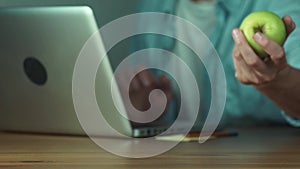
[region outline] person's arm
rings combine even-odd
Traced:
[[[264,49],[271,57],[266,61],[262,61],[255,53],[248,44],[241,30],[237,29],[233,29],[233,38],[235,42],[235,46],[232,54],[235,68],[236,72],[235,77],[242,83],[252,85],[258,90],[268,97],[282,109],[287,114],[293,117],[300,119],[300,71],[291,67],[287,62],[285,54],[284,48],[280,46],[265,36],[261,33],[256,33],[253,37],[257,43],[261,45]],[[283,19],[285,23],[288,36],[295,28],[295,24],[289,16],[285,16]]]
[[[267,96],[283,110],[287,114],[292,117],[299,119],[300,119],[300,71],[296,69],[289,66],[288,65],[285,69],[280,72],[276,78],[272,82],[260,85],[255,85],[256,89],[257,89],[261,92]]]

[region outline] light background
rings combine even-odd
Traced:
[[[17,6],[41,6],[72,5],[85,5],[90,6],[93,10],[99,27],[100,27],[120,17],[130,14],[135,13],[136,9],[136,4],[138,0],[0,0],[0,7]],[[129,47],[129,42],[128,40],[119,44],[110,51],[109,56],[114,69],[121,60],[128,55]]]

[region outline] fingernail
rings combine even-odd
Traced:
[[[239,38],[240,34],[239,30],[235,29],[234,31],[233,29],[233,33],[235,37],[235,38]]]
[[[238,44],[240,44],[241,43],[240,38],[240,31],[238,29],[234,29],[233,31],[234,41]]]
[[[262,36],[261,33],[257,32],[256,34],[255,32],[254,39],[257,41],[261,41],[262,40]]]

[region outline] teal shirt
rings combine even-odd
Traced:
[[[234,44],[231,35],[232,29],[238,27],[245,16],[254,11],[261,10],[266,10],[274,12],[280,16],[289,15],[294,19],[296,25],[300,25],[300,1],[290,0],[270,0],[266,1],[260,0],[251,0],[247,1],[241,0],[219,0],[216,4],[216,12],[217,22],[211,33],[208,37],[211,40],[217,51],[224,67],[227,83],[227,89],[226,103],[221,125],[231,126],[240,125],[264,125],[285,124],[288,122],[295,126],[300,126],[298,121],[285,115],[280,108],[275,105],[271,100],[256,90],[253,86],[243,85],[234,76],[235,72],[231,55]],[[132,45],[134,51],[147,48],[161,48],[172,52],[176,43],[174,39],[165,36],[153,35],[143,35],[135,38]],[[159,12],[171,14],[176,14],[177,0],[140,0],[139,12]],[[300,68],[300,37],[300,33],[297,28],[284,45],[286,52],[286,56],[289,64],[296,68]],[[167,34],[172,35],[176,33],[175,23],[167,17],[165,21],[162,25],[153,25],[147,21],[140,21],[140,24],[145,27],[149,27],[153,26],[160,27]],[[209,107],[210,98],[207,94],[206,96],[201,97],[201,111],[207,111]],[[204,85],[207,89],[208,92],[210,85]],[[176,107],[176,103],[173,103],[173,108]]]

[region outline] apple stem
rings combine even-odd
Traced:
[[[263,26],[260,26],[256,28],[254,28],[254,32],[256,33],[259,32],[263,33],[264,27],[266,25],[261,25]]]
[[[263,28],[261,27],[257,28],[255,28],[254,31],[255,33],[260,32],[262,33],[263,32]]]

